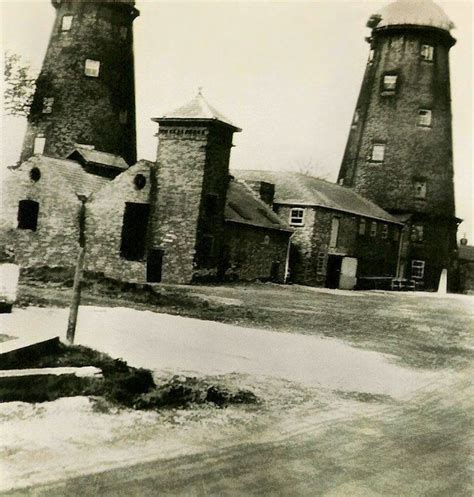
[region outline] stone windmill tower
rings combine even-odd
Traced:
[[[56,17],[28,119],[28,125],[21,156],[22,162],[37,152],[64,159],[74,148],[77,143],[93,146],[97,150],[122,156],[128,164],[136,163],[136,139],[133,41],[132,23],[139,13],[135,8],[133,0],[51,0],[56,12]]]
[[[339,175],[339,183],[351,188],[401,219],[408,226],[401,243],[401,266],[399,275],[414,279],[425,289],[436,289],[442,269],[451,269],[456,246],[456,234],[458,221],[455,216],[453,174],[449,51],[456,41],[449,32],[454,26],[442,9],[430,0],[396,0],[371,17],[367,25],[371,29],[370,50],[366,69]]]

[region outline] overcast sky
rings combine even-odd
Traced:
[[[367,58],[368,46],[364,39],[370,32],[365,26],[367,18],[387,2],[375,1],[314,0],[306,2],[220,2],[136,1],[141,14],[134,22],[136,66],[138,157],[153,160],[156,155],[156,125],[149,120],[189,101],[201,86],[208,101],[244,130],[234,138],[231,168],[296,169],[310,162],[331,180],[336,180]],[[472,120],[473,2],[438,1],[456,26],[453,34],[458,41],[451,51],[451,72],[454,137],[454,158],[456,182],[457,215],[465,219],[459,234],[467,233],[471,243],[474,242],[473,165],[473,135]],[[46,49],[55,12],[49,0],[29,2],[0,0],[2,23],[2,43],[5,48],[22,55],[38,70]],[[7,117],[3,122],[4,162],[8,164],[17,161],[24,130],[24,121]]]

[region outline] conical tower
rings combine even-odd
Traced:
[[[454,26],[442,9],[430,0],[397,0],[369,18],[367,25],[371,30],[369,56],[339,175],[339,183],[351,188],[407,223],[407,229],[401,244],[401,262],[399,275],[416,280],[422,288],[433,289],[437,286],[442,269],[451,269],[456,246],[457,220],[455,216],[453,174],[449,51],[456,41],[449,32]]]
[[[77,143],[93,146],[97,150],[122,156],[128,164],[136,163],[136,139],[133,41],[132,23],[139,14],[132,0],[53,0],[52,4],[56,10],[56,17],[28,119],[28,125],[21,156],[22,162],[37,152],[64,159],[74,148]]]

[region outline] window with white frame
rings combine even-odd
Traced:
[[[362,236],[366,234],[366,222],[365,218],[361,218],[359,222],[359,227],[358,234]]]
[[[61,31],[63,32],[70,31],[72,26],[73,18],[73,16],[71,15],[64,15],[62,18],[61,27]]]
[[[371,224],[370,231],[370,235],[371,237],[375,237],[377,233],[377,222],[375,221],[374,220]]]
[[[424,275],[425,265],[425,261],[421,260],[412,260],[411,269],[411,277],[414,279],[423,279]]]
[[[54,97],[44,97],[43,100],[43,104],[42,113],[44,114],[48,114],[52,113],[52,110],[54,102]]]
[[[397,88],[398,76],[397,74],[385,74],[383,75],[382,84],[382,92],[385,93],[393,93],[395,92]]]
[[[291,226],[303,226],[304,224],[304,209],[300,208],[292,208],[290,211],[289,221]]]
[[[382,162],[384,161],[385,153],[385,144],[376,143],[372,145],[372,149],[370,157],[371,162]]]
[[[432,111],[428,109],[420,109],[418,112],[418,126],[426,127],[430,127],[432,122]]]
[[[339,234],[340,220],[341,219],[337,217],[333,217],[332,220],[331,225],[331,229],[329,247],[333,248],[337,247]]]
[[[420,56],[422,60],[427,61],[433,61],[434,57],[434,47],[430,45],[426,44],[422,44],[420,50]]]
[[[46,138],[42,135],[40,135],[35,138],[34,143],[34,148],[33,153],[36,154],[43,154],[45,146],[46,140]]]
[[[389,232],[389,228],[388,224],[383,224],[382,227],[381,238],[383,239],[387,239],[388,237]]]
[[[97,77],[99,76],[100,68],[100,61],[90,59],[86,59],[85,64],[84,74],[87,76],[92,77]]]
[[[426,198],[427,190],[427,185],[425,181],[416,181],[414,184],[414,195],[416,199],[424,199]]]

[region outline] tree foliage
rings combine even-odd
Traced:
[[[35,90],[35,78],[32,73],[30,66],[17,54],[6,52],[4,55],[4,113],[9,115],[20,116],[27,116],[32,102]]]

